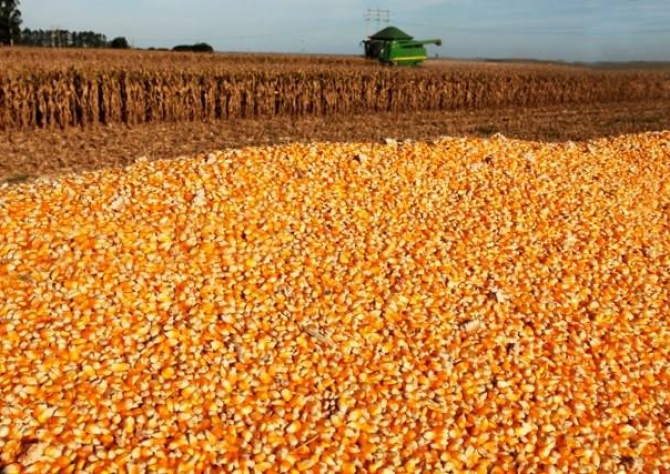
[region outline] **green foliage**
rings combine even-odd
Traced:
[[[191,45],[178,45],[173,48],[173,51],[182,52],[192,52],[211,53],[214,51],[213,47],[206,43],[198,43]]]
[[[125,37],[115,37],[110,43],[110,47],[113,49],[130,49],[130,45]]]
[[[20,0],[0,0],[0,45],[11,45],[20,42],[21,32],[20,27],[22,22],[21,11],[17,8],[20,4]]]
[[[103,34],[90,31],[85,31],[53,30],[32,30],[26,27],[21,33],[20,43],[27,46],[39,47],[70,48],[104,48],[108,46],[107,37]]]

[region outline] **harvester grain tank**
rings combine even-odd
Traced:
[[[420,40],[416,40],[411,36],[396,27],[390,26],[369,37],[362,42],[365,49],[365,54],[366,58],[375,59],[380,61],[384,64],[397,65],[418,65],[427,59],[427,52],[425,46],[429,44],[441,45],[441,39]]]

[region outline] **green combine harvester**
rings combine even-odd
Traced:
[[[365,49],[365,57],[371,59],[375,59],[380,61],[384,64],[392,65],[413,66],[418,65],[427,59],[427,53],[425,45],[432,44],[439,46],[442,44],[441,39],[421,40],[415,40],[404,32],[396,27],[390,26],[365,39],[362,43]]]

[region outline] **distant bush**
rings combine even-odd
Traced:
[[[130,47],[129,43],[125,37],[115,37],[110,43],[110,47],[113,49],[129,49]]]
[[[191,45],[178,45],[172,48],[173,51],[182,52],[197,52],[210,53],[214,52],[213,47],[206,43],[198,43]]]

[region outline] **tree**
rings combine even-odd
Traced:
[[[215,50],[209,44],[205,43],[197,43],[192,45],[178,45],[172,48],[173,51],[180,52],[189,52],[210,53]]]
[[[112,46],[107,40],[106,35],[89,31],[75,31],[55,29],[51,30],[44,30],[40,29],[32,30],[26,27],[20,34],[20,38],[14,41],[15,45],[19,43],[27,46],[42,47],[52,47],[93,48],[106,48]],[[120,39],[125,41],[125,37]]]
[[[31,46],[32,46],[33,38],[33,33],[31,29],[29,28],[25,28],[21,33],[21,41],[20,41],[22,45]]]
[[[110,46],[113,49],[129,49],[130,47],[128,42],[126,38],[124,37],[116,37],[111,41]]]
[[[12,45],[21,41],[21,24],[22,22],[21,13],[17,6],[21,5],[19,0],[0,0],[0,45]]]

